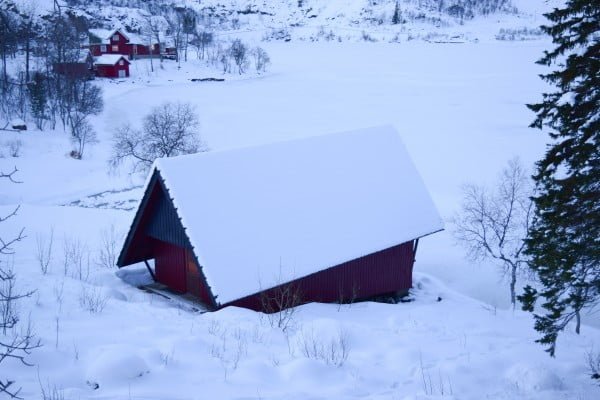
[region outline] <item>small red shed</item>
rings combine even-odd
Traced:
[[[130,63],[123,55],[113,54],[106,54],[95,58],[94,65],[94,69],[96,76],[100,77],[117,78],[124,78],[130,76],[129,67]]]
[[[421,179],[395,130],[388,127],[379,127],[247,148],[182,156],[157,160],[117,262],[119,267],[154,259],[155,279],[179,293],[189,292],[212,309],[233,305],[264,311],[272,311],[306,302],[332,302],[371,298],[375,296],[404,293],[412,286],[412,271],[419,238],[443,229],[443,223]]]
[[[54,71],[59,74],[64,75],[70,78],[93,78],[94,74],[93,68],[94,60],[89,50],[84,50],[77,61],[56,63],[54,65]]]

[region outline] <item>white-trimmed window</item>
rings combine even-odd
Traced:
[[[106,45],[102,45],[100,46],[100,50],[102,53],[106,53],[107,49],[107,46]]]
[[[119,36],[120,35],[117,34],[113,35],[112,39],[113,41],[117,41],[117,43],[120,39],[119,40]]]
[[[119,65],[123,66],[124,64],[124,60],[122,59],[119,61]]]
[[[119,46],[117,45],[112,45],[112,52],[118,52],[119,50]]]

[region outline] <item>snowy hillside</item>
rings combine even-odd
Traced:
[[[492,264],[474,265],[465,260],[463,251],[453,245],[449,231],[422,240],[417,256],[414,302],[401,304],[308,305],[300,307],[289,331],[272,328],[267,316],[236,308],[203,315],[132,286],[150,280],[143,267],[117,270],[100,266],[105,243],[116,243],[130,224],[145,176],[109,173],[107,165],[114,128],[127,121],[137,125],[148,110],[166,100],[185,100],[194,103],[201,119],[203,139],[215,150],[390,123],[398,129],[445,220],[458,208],[461,182],[490,182],[509,158],[518,155],[529,166],[544,149],[544,136],[526,128],[531,116],[522,104],[536,98],[544,86],[536,77],[541,68],[533,63],[546,43],[435,45],[415,42],[398,48],[396,44],[371,43],[268,44],[267,49],[277,61],[268,75],[207,83],[189,82],[203,70],[184,62],[180,71],[173,62],[152,73],[140,62],[131,80],[96,80],[104,91],[106,110],[93,119],[100,139],[83,160],[68,158],[68,137],[61,131],[2,133],[3,153],[0,170],[7,172],[17,165],[20,184],[2,183],[2,216],[21,203],[18,216],[2,224],[2,236],[9,237],[25,226],[27,237],[15,247],[16,255],[2,259],[18,271],[18,288],[37,292],[19,305],[25,320],[29,315],[43,346],[27,358],[36,368],[13,362],[2,364],[2,373],[16,380],[25,398],[40,397],[39,392],[55,389],[66,398],[104,399],[283,398],[456,399],[597,399],[600,392],[587,378],[586,353],[600,345],[600,331],[585,325],[581,337],[569,330],[560,338],[557,359],[551,359],[536,342],[530,315],[508,309],[506,288]],[[47,273],[43,275],[38,258],[40,249],[48,249],[53,238],[52,254]],[[21,141],[19,157],[9,157],[8,142]]]
[[[32,294],[18,301],[15,310],[21,317],[21,334],[29,324],[39,346],[24,358],[30,366],[10,357],[0,363],[0,382],[12,381],[24,399],[156,399],[363,399],[412,400],[469,399],[599,400],[600,390],[589,378],[588,355],[600,349],[600,325],[597,315],[584,315],[581,336],[569,324],[559,338],[556,357],[551,359],[538,342],[531,314],[511,308],[506,280],[492,261],[472,262],[452,238],[453,217],[461,205],[461,184],[493,184],[508,160],[518,157],[529,171],[545,150],[547,136],[528,127],[534,116],[524,105],[540,99],[547,87],[537,76],[546,70],[535,62],[551,43],[537,31],[542,12],[560,1],[512,0],[491,13],[481,9],[463,18],[448,10],[463,0],[447,0],[440,11],[438,0],[400,0],[403,23],[392,24],[395,0],[294,0],[181,0],[176,3],[192,7],[205,17],[199,23],[223,39],[240,37],[267,50],[272,60],[267,71],[226,72],[191,53],[188,61],[131,60],[131,78],[91,80],[101,91],[103,110],[88,117],[97,135],[97,143],[90,142],[82,159],[72,158],[73,142],[61,123],[38,130],[29,118],[27,131],[0,130],[0,173],[14,173],[15,183],[0,178],[0,219],[17,210],[15,217],[0,221],[0,239],[6,242],[23,231],[24,237],[10,246],[15,253],[0,255],[0,265],[16,272],[16,292]],[[198,115],[201,136],[212,152],[384,125],[397,129],[447,228],[420,241],[416,255],[414,287],[405,303],[308,304],[297,308],[281,328],[272,316],[234,307],[204,314],[200,305],[183,298],[169,298],[137,288],[152,281],[143,264],[117,269],[114,260],[135,214],[147,175],[132,171],[127,164],[110,168],[116,132],[128,125],[137,130],[154,108],[166,102],[188,102]],[[122,25],[135,31],[144,23],[146,0],[103,1],[68,1],[92,28]],[[23,76],[24,55],[17,51],[6,59],[11,77]],[[53,0],[37,1],[41,15],[53,8]],[[12,340],[12,331],[0,331],[0,341]],[[519,275],[518,289],[528,282],[529,276]],[[32,71],[45,64],[33,57]]]
[[[119,25],[132,32],[139,32],[144,29],[148,14],[163,14],[175,8],[194,10],[197,14],[197,23],[202,29],[225,35],[244,35],[264,40],[300,40],[321,41],[370,40],[404,42],[414,40],[462,42],[484,40],[538,40],[541,34],[536,28],[544,22],[541,12],[561,3],[561,0],[398,0],[289,0],[274,1],[254,0],[182,0],[178,1],[158,0],[143,2],[136,0],[91,1],[61,0],[63,10],[75,16],[82,17],[91,28],[111,28]],[[40,14],[50,13],[54,8],[54,1],[45,0],[36,3]]]

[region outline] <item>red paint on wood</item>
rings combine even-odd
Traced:
[[[129,70],[129,62],[124,62],[122,66],[118,63],[114,65],[96,65],[95,68],[96,76],[100,77],[117,78],[130,77]],[[124,71],[121,74],[120,71]]]
[[[316,302],[346,302],[386,294],[405,291],[412,287],[412,270],[414,261],[413,242],[411,241],[339,265],[307,276],[277,287],[245,297],[223,305],[223,307],[231,305],[257,310],[262,310],[266,300],[280,297],[287,290],[297,294],[301,303]],[[270,311],[277,311],[274,301],[270,301]]]
[[[186,277],[186,252],[183,248],[158,240],[153,241],[155,264],[155,273],[157,281],[180,293],[185,293],[187,288]]]

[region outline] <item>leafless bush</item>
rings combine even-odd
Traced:
[[[40,386],[40,390],[42,398],[42,400],[64,400],[65,398],[63,390],[58,388],[56,385],[51,385],[48,381],[45,386],[42,384],[41,379],[39,375],[39,370],[38,372],[38,381]]]
[[[102,312],[106,306],[108,302],[109,298],[99,287],[86,285],[82,285],[79,300],[81,307],[92,314],[98,314]]]
[[[528,234],[533,214],[533,207],[531,199],[532,189],[526,172],[518,159],[512,159],[503,170],[494,190],[471,184],[463,187],[463,200],[460,212],[453,218],[455,239],[466,248],[469,256],[474,260],[490,258],[499,262],[504,273],[510,276],[510,294],[511,302],[514,309],[516,302],[516,284],[517,276],[526,266],[526,259],[523,253],[525,246],[524,240]]]
[[[368,42],[376,42],[378,41],[367,32],[366,31],[362,31],[361,33],[361,37],[363,41]]]
[[[266,71],[266,67],[270,64],[270,58],[266,51],[260,47],[256,47],[251,52],[254,62],[255,68],[258,73]]]
[[[53,287],[53,291],[57,304],[58,302],[59,314],[62,309],[63,302],[64,298],[64,281],[62,281],[60,285],[56,285]]]
[[[350,348],[348,335],[346,331],[340,330],[336,336],[327,341],[320,337],[317,337],[313,329],[309,330],[302,330],[300,334],[299,343],[301,353],[308,358],[322,361],[329,365],[333,365],[339,367],[343,366],[349,356]]]
[[[118,255],[118,241],[120,236],[117,234],[115,226],[111,225],[109,228],[105,229],[101,232],[100,247],[97,260],[97,265],[104,268],[115,268]]]
[[[65,237],[63,244],[63,257],[64,275],[84,281],[88,281],[90,270],[90,254],[87,245],[77,238]]]
[[[590,372],[591,378],[598,381],[599,385],[600,383],[600,353],[596,353],[593,351],[589,351],[587,354],[587,358],[588,368]]]
[[[22,141],[18,139],[15,140],[7,141],[6,146],[8,149],[8,153],[11,157],[16,158],[20,157],[21,153],[22,143]]]
[[[40,234],[36,235],[36,258],[43,274],[46,275],[48,271],[49,266],[52,260],[52,256],[54,235],[54,230],[55,229],[51,228],[50,235],[47,241],[45,236]]]
[[[421,374],[423,389],[427,396],[436,396],[438,395],[442,397],[447,396],[445,395],[453,396],[453,390],[452,383],[449,377],[444,377],[438,369],[438,375],[437,380],[432,379],[431,373],[425,368],[423,362],[422,355],[423,354],[419,353],[420,370]]]
[[[235,329],[232,336],[229,336],[227,330],[221,330],[219,327],[220,335],[218,334],[219,342],[213,343],[210,349],[210,355],[220,361],[224,371],[224,379],[227,380],[229,371],[237,369],[240,361],[247,355],[247,333],[239,328]],[[233,346],[230,345],[231,341],[228,339],[233,339]]]
[[[302,294],[298,284],[290,283],[285,284],[281,284],[271,289],[262,292],[260,297],[262,309],[265,313],[271,327],[277,327],[285,332],[294,326],[295,319],[294,318],[298,310],[297,306],[302,304]],[[283,282],[280,278],[277,282]]]

